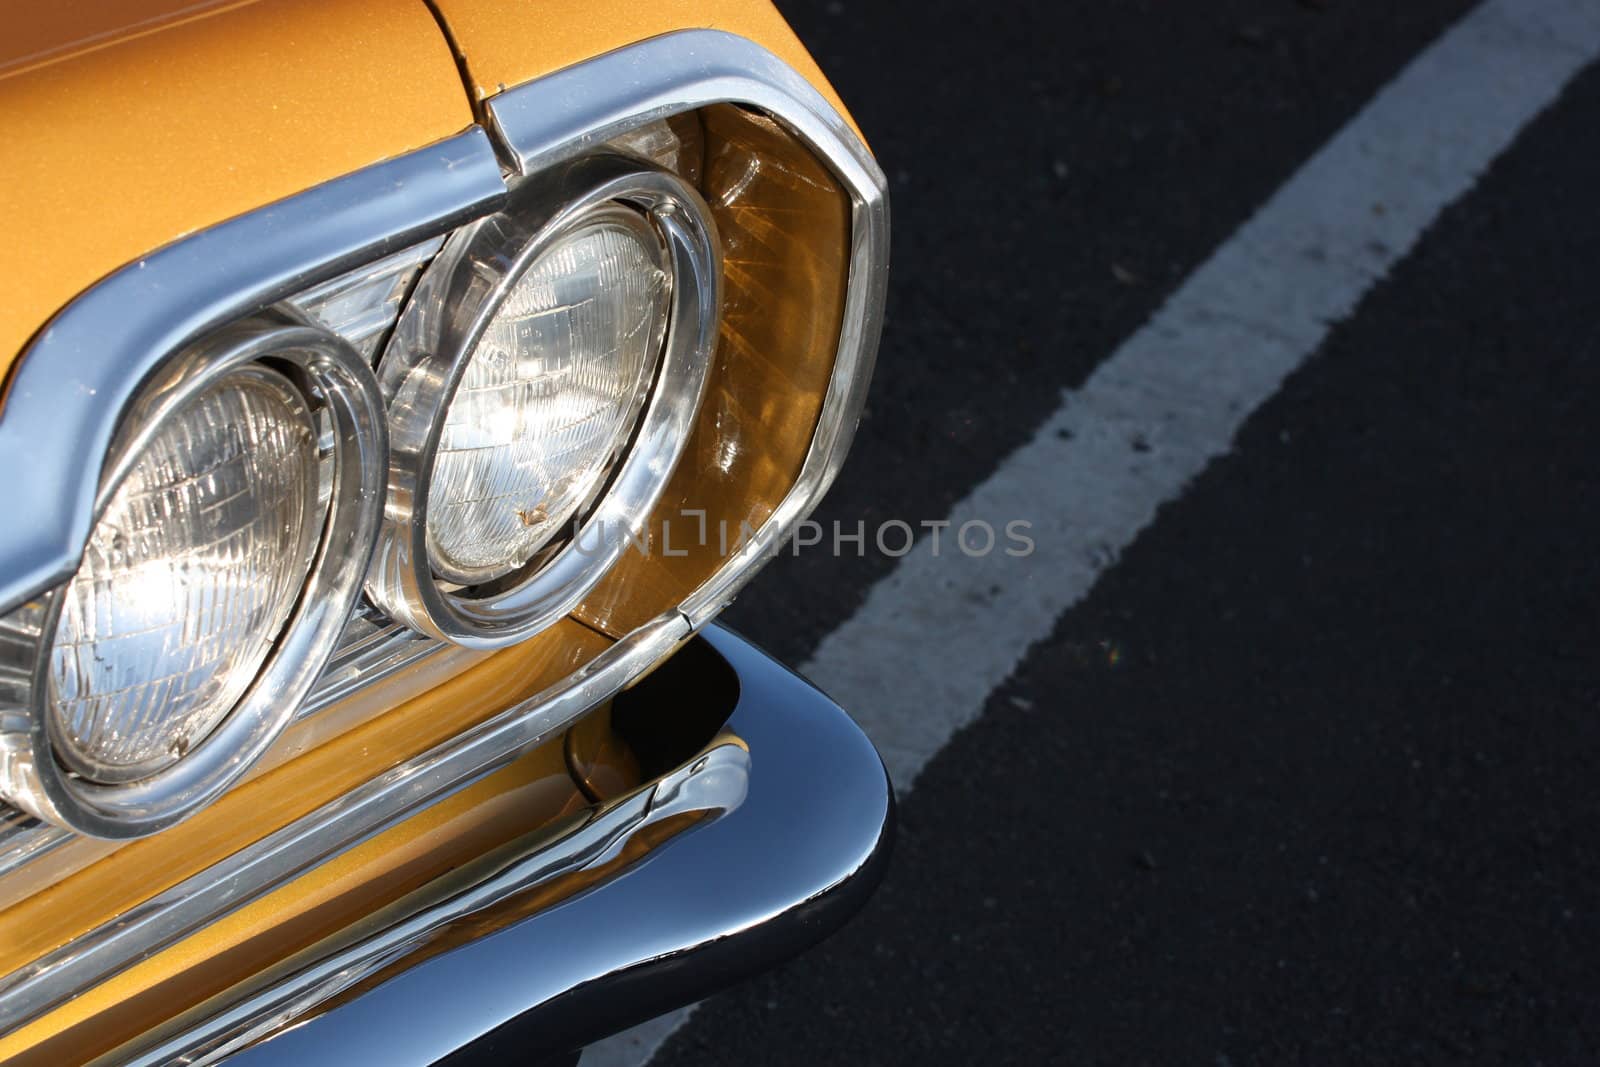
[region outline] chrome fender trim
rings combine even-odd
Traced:
[[[374,258],[452,229],[492,208],[506,193],[493,148],[484,130],[474,127],[447,140],[372,166],[179,240],[117,271],[82,294],[45,326],[14,367],[0,409],[0,456],[6,456],[7,521],[0,523],[0,615],[74,571],[90,531],[100,474],[117,422],[147,375],[185,344],[207,332]]]
[[[612,864],[626,863],[629,849],[660,847],[647,837],[653,830],[670,838],[736,809],[747,795],[749,753],[737,736],[723,735],[686,765],[618,800],[595,808],[552,840],[548,831],[490,855],[489,859],[440,877],[448,894],[427,904],[413,905],[412,898],[429,892],[428,886],[360,923],[378,929],[333,951],[306,950],[251,982],[256,991],[213,1013],[199,1025],[185,1030],[181,1019],[176,1036],[126,1060],[128,1067],[159,1067],[170,1063],[203,1064],[216,1062],[289,1024],[310,1010],[379,973],[451,927],[530,889],[561,885],[563,880],[597,876]]]
[[[894,833],[894,796],[884,767],[871,743],[845,713],[813,687],[728,630],[713,626],[702,637],[736,672],[740,694],[726,728],[748,747],[744,802],[689,832],[675,836],[598,887],[427,959],[304,1021],[280,1016],[281,1032],[231,1055],[229,1064],[343,1067],[356,1061],[400,1065],[530,1062],[572,1050],[769,968],[827,937],[857,911],[883,875]],[[161,1062],[206,1063],[225,1011],[160,1046]]]

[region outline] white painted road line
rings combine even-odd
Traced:
[[[1348,316],[1362,298],[1583,67],[1600,55],[1600,0],[1487,0],[1418,56],[1196,271],[1143,328],[1122,345],[988,480],[954,508],[937,558],[926,539],[871,591],[858,613],[826,638],[801,671],[847,708],[876,742],[902,794],[954,733],[980,716],[987,698],[1138,535],[1211,461],[1227,452],[1240,425],[1320,346],[1333,324]],[[1036,549],[1030,557],[965,556],[953,546],[952,531],[975,519],[1001,530],[1012,518],[1029,520]],[[585,1051],[584,1067],[640,1064],[688,1014],[685,1009]]]
[[[924,543],[872,589],[860,611],[825,639],[803,671],[855,716],[877,743],[901,791],[954,732],[979,716],[987,697],[1157,514],[1215,458],[1227,452],[1241,423],[1301,364],[1446,207],[1467,191],[1490,163],[1600,49],[1600,3],[1595,0],[1492,0],[1470,14],[1415,60],[1309,161],[1130,338],[1043,425],[949,516],[953,529],[972,519],[1000,527],[1015,517],[1031,520],[1037,550],[1024,560],[997,552],[971,559],[947,545],[937,559]]]

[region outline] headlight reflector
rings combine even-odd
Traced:
[[[446,412],[432,474],[427,529],[429,558],[436,573],[463,586],[488,581],[520,568],[591,499],[629,435],[653,373],[667,323],[670,279],[665,247],[639,212],[608,206],[595,212],[532,262],[507,293],[472,353]]]
[[[60,756],[73,770],[93,780],[108,782],[136,779],[176,762],[223,718],[257,674],[301,591],[320,529],[317,508],[318,466],[316,432],[304,400],[284,377],[257,364],[221,377],[162,424],[114,493],[85,550],[82,566],[66,589],[50,652],[48,703]]]

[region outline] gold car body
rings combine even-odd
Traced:
[[[102,279],[175,241],[374,164],[444,140],[484,121],[484,101],[607,52],[676,31],[713,27],[757,43],[797,71],[843,116],[844,107],[793,33],[767,0],[436,0],[119,0],[82,7],[5,1],[0,60],[0,376],[5,376],[62,309]],[[175,829],[127,843],[71,841],[41,889],[19,896],[0,881],[0,976],[19,968],[195,874],[240,845],[292,821],[326,798],[569,676],[654,613],[616,591],[701,581],[714,560],[673,563],[690,576],[675,584],[639,564],[599,589],[578,612],[523,644],[492,653],[447,650],[345,700],[357,710],[297,726],[239,786]],[[631,756],[610,733],[607,704],[576,726],[489,775],[0,1036],[0,1060],[26,1065],[88,1061],[152,1025],[483,853],[640,781]],[[799,468],[828,380],[828,359],[771,370],[754,385],[728,385],[721,399],[767,424],[748,469],[718,472],[692,444],[668,501],[742,494],[761,503],[730,516],[763,521]],[[848,222],[841,215],[806,237],[808,262],[846,254]],[[816,320],[835,333],[844,290],[821,276],[811,278]],[[781,320],[771,328],[805,332],[807,323]]]
[[[714,27],[758,42],[805,76],[843,115],[848,113],[791,30],[767,0],[658,0],[644,5],[617,0],[462,0],[437,4],[466,60],[469,92],[448,39],[422,0],[250,0],[245,3],[132,0],[86,5],[45,5],[9,0],[0,7],[0,114],[6,118],[0,143],[0,224],[5,235],[0,251],[0,374],[19,356],[31,336],[79,292],[119,267],[182,236],[459,132],[474,123],[477,101],[622,46],[676,30]]]

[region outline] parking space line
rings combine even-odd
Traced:
[[[1143,328],[1126,341],[990,478],[954,508],[938,557],[926,540],[872,589],[858,613],[826,637],[802,671],[849,710],[879,746],[902,792],[954,731],[978,717],[988,696],[1142,530],[1210,461],[1226,452],[1240,426],[1322,342],[1447,206],[1455,201],[1600,49],[1600,4],[1590,0],[1490,0],[1422,52],[1190,277]],[[1036,550],[1024,559],[996,551],[970,558],[952,544],[952,534],[965,522],[984,522],[997,529],[1013,519],[1029,519]]]
[[[1600,55],[1600,4],[1593,0],[1487,0],[1420,54],[1185,281],[1145,326],[1123,343],[995,473],[953,509],[936,555],[927,537],[871,590],[857,613],[824,639],[802,671],[846,707],[877,743],[902,794],[955,732],[978,718],[988,697],[1168,503],[1230,446],[1241,425],[1310,356],[1449,204],[1458,199],[1581,69]],[[689,1013],[687,1009],[593,1047],[582,1058],[586,1067],[643,1063]],[[1032,554],[963,552],[954,535],[969,521],[1001,530],[1014,519],[1031,523]]]

